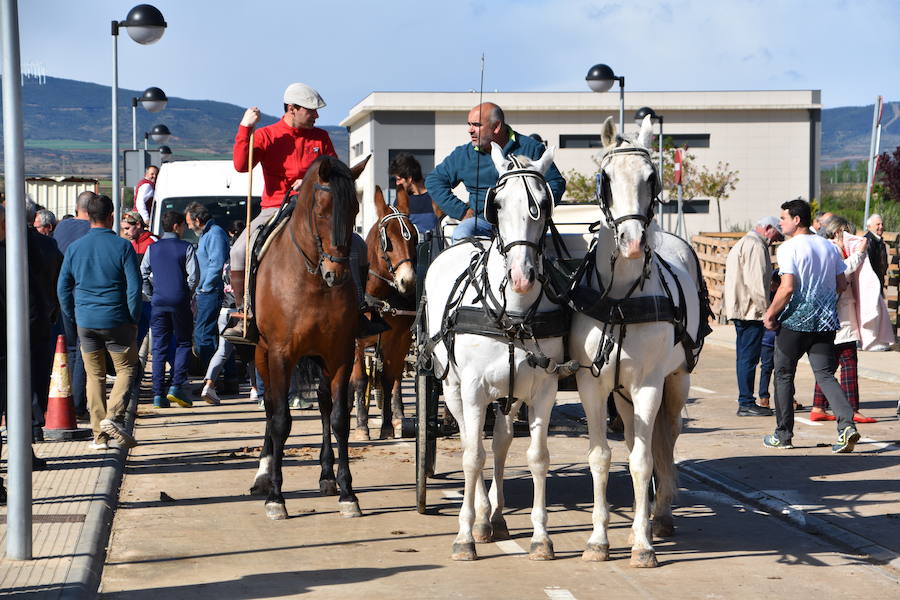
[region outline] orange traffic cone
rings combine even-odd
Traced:
[[[57,440],[67,440],[91,437],[92,433],[90,429],[79,429],[76,422],[69,375],[65,339],[63,335],[58,335],[52,371],[47,410],[45,417],[44,433],[46,438]]]

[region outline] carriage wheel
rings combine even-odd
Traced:
[[[416,376],[416,488],[417,510],[420,514],[425,514],[427,507],[426,495],[427,487],[427,478],[433,476],[436,455],[438,384],[430,370],[417,367]],[[418,322],[416,333],[416,340],[417,348],[421,348],[422,342],[427,336],[427,328],[422,317]],[[424,310],[423,302],[420,309]]]

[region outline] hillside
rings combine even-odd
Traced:
[[[33,79],[26,79],[23,87],[24,129],[26,144],[26,172],[30,175],[76,174],[109,177],[110,91],[108,86],[47,76],[45,84],[40,85]],[[233,137],[244,108],[224,102],[170,97],[167,109],[154,115],[139,107],[137,113],[139,138],[138,145],[142,147],[143,133],[159,122],[167,125],[173,134],[169,144],[176,158],[230,158]],[[822,109],[822,166],[826,167],[847,159],[854,160],[864,157],[868,152],[873,105],[859,107],[842,107]],[[900,145],[900,101],[885,104],[881,151],[889,151]],[[139,96],[143,91],[120,89],[119,133],[121,148],[130,148],[132,139],[131,98]],[[340,157],[346,161],[349,153],[347,131],[339,126],[321,126],[329,132]],[[263,125],[276,121],[277,116],[263,115]]]
[[[32,79],[27,79],[23,88],[24,133],[26,148],[26,174],[71,174],[109,176],[111,127],[110,122],[110,87],[101,85],[47,76],[45,84],[39,85]],[[150,113],[139,106],[137,111],[138,147],[143,146],[143,133],[158,123],[165,124],[173,134],[168,144],[176,158],[230,158],[234,134],[245,107],[208,100],[191,100],[170,96],[167,107],[160,113]],[[131,98],[140,96],[143,91],[119,89],[119,136],[122,149],[130,148],[132,143]],[[343,127],[323,126],[331,135],[339,156],[346,161],[348,154],[347,132]],[[262,125],[273,123],[278,117],[263,114]]]

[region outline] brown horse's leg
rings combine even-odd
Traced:
[[[351,376],[351,388],[355,402],[356,412],[356,425],[354,435],[354,439],[358,441],[369,441],[370,437],[368,425],[368,408],[369,400],[366,393],[368,385],[368,377],[365,367],[365,362],[364,351],[361,344],[357,342],[355,351],[353,368]]]
[[[391,404],[393,413],[393,422],[395,429],[399,428],[402,424],[402,420],[404,416],[404,411],[402,395],[401,376],[393,380]]]
[[[264,438],[259,460],[259,467],[250,491],[252,495],[268,496],[272,488],[272,474],[271,470],[272,464],[272,445],[270,421],[271,405],[266,401],[266,422]],[[268,356],[266,346],[261,342],[256,348],[254,358],[259,376],[267,386],[269,381],[268,370]]]
[[[337,480],[340,491],[339,503],[342,517],[358,517],[362,514],[359,508],[358,500],[352,489],[352,477],[349,464],[349,432],[350,416],[349,387],[348,383],[349,375],[349,366],[345,364],[335,370],[331,383],[331,394],[333,401],[331,416],[331,422],[337,442],[338,450],[338,465]]]
[[[338,486],[334,472],[334,465],[335,459],[331,433],[332,429],[331,416],[333,408],[333,400],[329,390],[320,387],[318,391],[318,400],[322,429],[322,443],[320,453],[320,495],[338,495]]]
[[[285,443],[291,431],[291,416],[288,406],[287,395],[294,364],[288,357],[268,352],[268,378],[263,380],[266,386],[265,397],[269,436],[272,443],[271,467],[272,487],[266,500],[266,513],[271,520],[279,520],[287,518],[284,498],[282,494],[282,463]]]

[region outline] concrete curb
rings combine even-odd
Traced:
[[[857,371],[859,376],[869,379],[890,383],[900,383],[900,374],[897,374],[858,366]],[[710,339],[708,336],[705,343],[719,347],[734,349],[736,347],[734,342],[726,340]],[[808,364],[808,359],[804,355],[799,362]]]
[[[679,471],[727,494],[743,502],[791,524],[808,533],[821,537],[854,554],[862,557],[873,564],[888,570],[892,576],[900,576],[900,556],[892,550],[879,545],[849,530],[795,508],[778,498],[731,479],[713,470],[704,468],[689,460],[678,463]]]
[[[123,476],[128,453],[127,449],[117,448],[109,451],[97,481],[97,492],[103,496],[92,501],[89,508],[74,551],[74,557],[59,596],[59,600],[93,600],[98,598],[103,568],[120,486]],[[132,401],[126,414],[125,425],[127,430],[133,433],[137,403]]]

